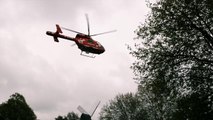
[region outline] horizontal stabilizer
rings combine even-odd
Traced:
[[[57,37],[53,37],[55,42],[59,42],[58,38]]]

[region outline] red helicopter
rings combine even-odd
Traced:
[[[67,40],[74,41],[78,47],[81,51],[81,55],[94,58],[95,57],[94,54],[101,54],[105,52],[105,50],[103,46],[97,41],[96,42],[93,38],[92,40],[92,36],[95,36],[104,34],[114,32],[117,30],[114,30],[106,32],[95,34],[90,35],[90,29],[88,15],[86,15],[87,24],[88,30],[88,34],[86,34],[73,30],[67,28],[61,27],[57,24],[56,25],[56,32],[47,31],[46,34],[50,36],[53,36],[55,42],[59,42],[58,38],[62,38]],[[65,30],[67,30],[78,34],[75,37],[75,38],[67,36],[62,34],[63,33],[61,29],[61,28]],[[88,54],[92,54],[94,55],[90,56],[82,53],[84,52]]]

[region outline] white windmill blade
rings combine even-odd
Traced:
[[[81,113],[88,114],[86,111],[87,110],[83,110],[85,109],[83,108],[79,105],[77,108]]]
[[[92,117],[97,109],[101,102],[100,100],[97,105],[93,111],[91,115],[91,117]]]

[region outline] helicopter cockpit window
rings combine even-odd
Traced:
[[[100,48],[102,45],[98,42],[97,43],[97,44]]]
[[[93,43],[94,41],[92,39],[88,39],[88,42]]]

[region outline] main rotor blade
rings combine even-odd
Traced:
[[[90,35],[91,36],[95,36],[99,35],[106,34],[118,31],[116,30],[111,30],[113,31],[109,31],[101,33]]]
[[[89,21],[88,14],[85,14],[86,18],[88,31],[88,35],[90,35],[90,28]]]
[[[61,27],[62,29],[76,33],[80,34],[84,34],[83,33],[73,30],[67,28]]]

